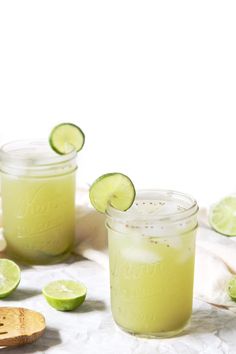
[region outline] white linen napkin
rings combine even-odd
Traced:
[[[194,286],[194,296],[208,302],[220,306],[226,307],[236,312],[236,302],[232,301],[227,293],[227,283],[236,272],[236,238],[223,236],[212,230],[208,224],[206,209],[202,208],[199,213],[199,226],[197,234],[196,243],[195,277]],[[76,244],[74,252],[96,262],[106,269],[108,269],[107,232],[105,226],[105,216],[95,211],[90,205],[88,198],[88,193],[81,191],[78,196],[77,217],[77,229]]]

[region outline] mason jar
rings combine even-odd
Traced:
[[[65,155],[60,155],[54,152],[47,142],[40,141],[36,142],[24,141],[18,141],[4,144],[0,150],[1,187],[2,205],[3,233],[7,243],[7,253],[10,257],[23,262],[34,264],[46,264],[59,262],[67,258],[71,251],[73,245],[75,233],[75,186],[76,182],[75,177],[77,168],[75,151]]]
[[[133,205],[129,210],[124,212],[116,210],[110,204],[107,210],[107,222],[109,251],[111,307],[114,320],[122,329],[130,333],[146,337],[171,337],[182,331],[189,321],[192,312],[195,245],[195,237],[197,226],[197,217],[198,207],[196,202],[192,197],[178,192],[165,190],[149,190],[138,192]]]

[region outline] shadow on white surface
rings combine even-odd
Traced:
[[[106,305],[104,301],[98,300],[85,300],[85,301],[82,306],[78,307],[79,308],[74,311],[76,313],[84,313],[96,311],[102,311],[106,310]]]
[[[43,294],[42,293],[42,292],[36,289],[24,289],[20,288],[22,289],[16,289],[13,293],[8,296],[10,297],[4,298],[4,302],[19,301],[21,301],[35,296]]]
[[[43,353],[48,349],[58,345],[61,344],[61,340],[60,335],[58,330],[48,327],[46,327],[46,330],[42,337],[35,342],[31,344],[27,344],[22,346],[16,347],[1,348],[0,351],[3,354],[3,353],[12,354],[23,354]]]

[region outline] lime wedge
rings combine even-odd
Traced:
[[[71,152],[74,150],[78,151],[77,152],[81,150],[84,144],[85,140],[85,136],[83,132],[79,127],[74,124],[70,123],[64,123],[57,125],[52,131],[49,138],[49,142],[53,150],[60,154],[66,154]]]
[[[85,286],[81,283],[69,280],[59,280],[50,283],[43,288],[42,292],[47,301],[51,306],[57,310],[62,311],[69,311],[73,310],[79,306],[84,302],[86,295],[87,290]]]
[[[119,210],[124,211],[130,208],[134,201],[136,193],[135,188],[132,182],[129,177],[121,173],[109,173],[101,176],[92,184],[90,188],[89,193],[90,200],[95,209],[103,213],[106,211],[108,203],[109,203],[115,208]]]
[[[218,203],[215,205],[210,209],[209,218],[210,225],[218,232],[227,236],[236,236],[236,196],[228,196],[223,199]]]
[[[11,294],[17,287],[20,281],[20,269],[17,264],[10,260],[6,259],[0,259],[0,298],[4,298]]]
[[[232,277],[228,283],[228,285],[227,290],[228,294],[232,300],[236,301],[236,276],[235,276],[233,277]]]

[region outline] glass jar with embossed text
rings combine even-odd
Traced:
[[[75,176],[77,167],[75,151],[65,155],[60,155],[54,152],[47,142],[40,141],[36,142],[24,141],[17,141],[3,145],[0,150],[1,182],[2,211],[3,233],[7,243],[7,252],[8,256],[25,263],[36,264],[47,264],[60,262],[69,256],[73,245],[75,233]]]
[[[189,322],[192,311],[195,246],[195,237],[197,226],[197,217],[198,207],[196,202],[192,197],[178,192],[165,190],[149,190],[138,192],[134,203],[130,209],[124,212],[116,210],[110,205],[107,210],[107,220],[109,251],[111,305],[113,317],[118,326],[129,333],[147,337],[169,337],[174,336],[181,332]]]

